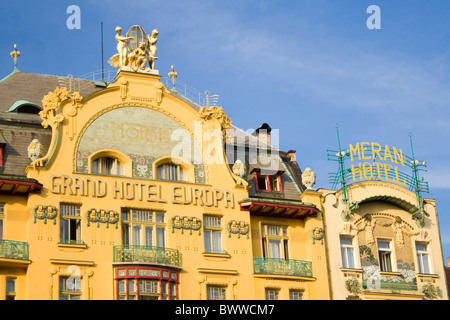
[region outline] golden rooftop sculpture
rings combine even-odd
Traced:
[[[159,33],[157,29],[153,29],[151,36],[145,33],[142,27],[136,26],[131,27],[126,36],[121,35],[122,28],[118,25],[116,28],[116,34],[115,38],[118,43],[117,48],[118,53],[111,57],[108,62],[111,66],[119,68],[119,70],[130,71],[153,74],[159,75],[159,71],[154,69],[155,65],[157,49],[156,45],[157,41],[157,36]],[[148,62],[149,67],[145,66]]]
[[[17,44],[14,44],[14,49],[10,54],[12,58],[13,56],[14,62],[14,68],[17,69],[17,58],[20,57],[20,51],[17,50]]]

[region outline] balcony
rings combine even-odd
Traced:
[[[29,249],[28,244],[27,242],[10,240],[0,240],[0,258],[7,259],[28,260],[29,258]]]
[[[290,259],[263,258],[262,258],[256,257],[258,258],[254,258],[254,274],[263,274],[282,275],[291,276],[312,277],[312,264],[310,261],[306,261]]]
[[[175,249],[166,248],[162,247],[146,246],[132,245],[118,245],[113,247],[114,253],[114,262],[142,263],[158,264],[179,267],[180,263],[179,252]]]
[[[380,271],[378,266],[370,266],[364,267],[362,287],[367,290],[376,289],[381,289],[399,291],[418,291],[417,280],[416,275],[414,271],[410,270],[400,270],[397,272],[386,272]]]

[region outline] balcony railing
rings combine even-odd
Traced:
[[[263,258],[262,258],[254,258],[254,274],[266,274],[287,275],[308,277],[312,277],[312,264],[310,261],[306,261],[290,259]]]
[[[179,252],[175,249],[166,248],[162,247],[146,246],[132,245],[118,245],[113,247],[114,253],[114,262],[135,262],[152,263],[175,266],[180,266]]]
[[[29,258],[29,247],[27,242],[10,240],[0,240],[0,258],[18,259],[23,260],[28,260]]]
[[[400,270],[396,272],[381,272],[378,266],[367,266],[363,268],[363,280],[362,285],[364,289],[377,289],[398,290],[418,291],[416,273],[412,270]]]

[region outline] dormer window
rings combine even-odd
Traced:
[[[281,172],[277,172],[276,174],[269,175],[265,175],[261,174],[260,170],[255,170],[254,173],[255,177],[256,187],[258,191],[280,192],[282,191],[281,176]]]
[[[115,175],[124,175],[124,167],[122,163],[116,158],[110,157],[102,157],[97,159],[92,162],[92,173],[100,174]]]

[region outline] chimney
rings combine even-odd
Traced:
[[[289,157],[291,162],[294,161],[296,161],[296,150],[289,150],[288,153],[287,153]]]
[[[258,138],[268,144],[270,144],[270,137],[271,127],[266,123],[265,123],[255,131],[256,133],[257,138]]]

